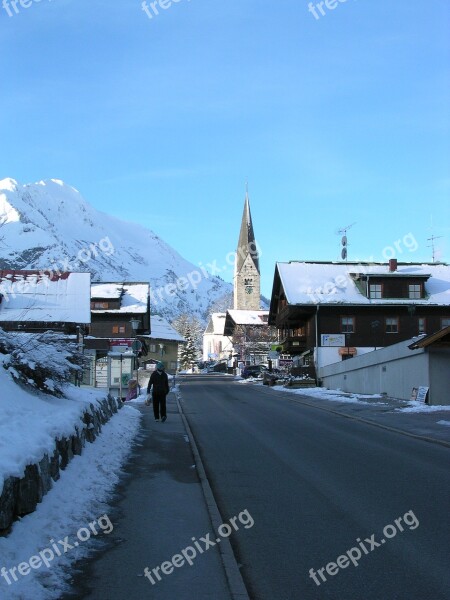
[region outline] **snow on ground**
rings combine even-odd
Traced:
[[[409,413],[433,412],[444,411],[450,411],[450,405],[430,405],[417,401],[409,401],[407,407],[398,410]]]
[[[363,395],[350,394],[342,392],[338,390],[329,390],[325,388],[315,387],[317,388],[285,388],[282,386],[274,386],[272,387],[278,391],[282,391],[299,395],[312,397],[345,403],[350,403],[369,404],[360,398],[381,398],[377,395],[371,396],[367,395],[361,396]]]
[[[69,567],[75,561],[86,555],[114,527],[108,516],[108,502],[118,481],[122,465],[127,458],[140,425],[141,413],[135,408],[126,405],[105,425],[94,443],[87,443],[81,456],[75,456],[33,513],[14,523],[10,535],[0,539],[0,598],[11,600],[43,600],[59,598],[70,577]],[[0,492],[6,478],[10,476],[23,477],[26,464],[33,464],[41,460],[45,454],[53,454],[56,439],[69,436],[82,426],[81,418],[84,412],[104,398],[106,390],[80,388],[67,384],[64,389],[65,397],[59,398],[41,393],[31,387],[27,389],[15,383],[10,373],[2,367],[8,356],[0,354]]]
[[[379,394],[367,395],[369,394],[359,394],[344,392],[340,390],[331,390],[319,387],[313,388],[286,388],[281,385],[274,385],[271,389],[298,395],[344,403],[373,404],[375,402],[367,402],[364,400],[375,400],[377,405],[389,404],[383,401],[385,398]],[[432,406],[416,401],[405,401],[407,406],[395,410],[410,413],[446,411],[450,411],[450,405],[440,405]],[[262,378],[253,378],[243,379],[239,376],[235,376],[235,380],[242,384],[256,384],[262,385]]]
[[[441,420],[436,423],[442,425],[446,426],[450,426],[450,421],[445,420]]]
[[[112,531],[114,524],[108,514],[108,503],[121,473],[121,467],[127,458],[140,425],[141,413],[131,406],[124,406],[102,429],[101,433],[93,444],[86,444],[81,456],[75,456],[34,512],[14,524],[11,534],[5,538],[0,538],[0,597],[10,600],[22,600],[30,598],[34,600],[47,600],[60,598],[62,592],[68,589],[71,564],[85,556]],[[22,575],[17,569],[22,562]]]
[[[53,454],[56,438],[67,437],[75,433],[75,426],[82,427],[81,416],[88,410],[91,403],[96,406],[98,399],[104,399],[105,393],[100,390],[89,390],[69,385],[66,388],[66,398],[59,398],[23,388],[14,382],[10,373],[3,369],[3,362],[7,360],[6,355],[0,355],[0,491],[3,487],[4,479],[10,476],[23,477],[26,465],[39,462],[45,454]]]

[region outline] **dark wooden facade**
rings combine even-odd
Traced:
[[[341,359],[346,359],[356,353],[356,348],[372,349],[391,345],[411,338],[420,334],[430,334],[450,324],[450,305],[426,303],[427,296],[426,283],[430,276],[411,273],[411,275],[398,274],[389,270],[384,274],[350,273],[349,278],[361,297],[362,302],[346,301],[345,296],[340,298],[338,302],[311,300],[302,304],[289,304],[278,271],[276,269],[269,315],[269,324],[277,327],[281,352],[292,356],[311,355],[321,347],[321,336],[339,334],[345,342],[339,352]],[[374,303],[367,303],[364,299],[373,299]]]

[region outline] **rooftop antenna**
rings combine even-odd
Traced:
[[[341,242],[342,246],[341,254],[341,258],[346,261],[348,260],[348,252],[347,248],[348,246],[347,231],[357,223],[355,222],[351,224],[341,228],[337,230],[337,234],[342,236]]]
[[[432,262],[435,263],[435,249],[434,240],[437,239],[444,237],[442,236],[435,236],[432,234],[433,235],[429,238],[427,238],[427,241],[431,241],[431,244],[426,247],[432,247]]]

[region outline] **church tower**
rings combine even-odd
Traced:
[[[236,256],[234,280],[234,309],[241,310],[260,310],[260,279],[259,256],[256,243],[251,216],[248,193],[247,189],[245,200],[244,208]]]

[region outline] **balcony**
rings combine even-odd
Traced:
[[[282,347],[282,353],[294,355],[304,352],[307,348],[307,340],[306,336],[293,336],[291,337],[287,337],[281,341],[279,345]]]

